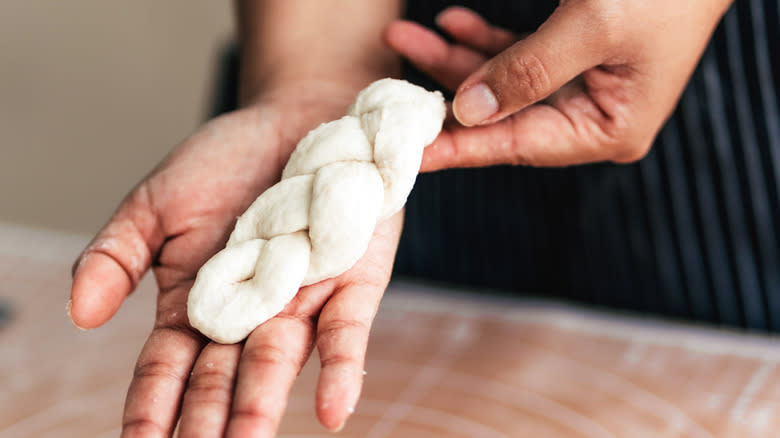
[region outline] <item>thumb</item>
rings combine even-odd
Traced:
[[[453,112],[458,121],[467,126],[491,123],[501,119],[547,97],[584,71],[601,63],[604,59],[599,50],[597,27],[591,19],[593,12],[589,13],[578,6],[578,1],[560,6],[536,32],[511,46],[484,64],[460,85],[453,102]]]
[[[68,308],[69,315],[76,326],[85,329],[93,328],[103,324],[116,312],[124,299],[135,287],[147,269],[164,239],[158,218],[151,207],[147,194],[144,190],[136,189],[120,206],[112,218],[97,235],[79,257],[73,267],[73,280]]]

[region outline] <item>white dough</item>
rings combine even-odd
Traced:
[[[365,252],[377,223],[393,215],[403,207],[418,173],[424,148],[434,140],[440,131],[446,111],[441,93],[431,92],[402,80],[381,79],[361,91],[345,117],[319,126],[307,134],[298,144],[283,172],[281,181],[264,192],[239,218],[225,248],[213,256],[200,270],[188,298],[188,315],[191,325],[216,342],[225,343],[239,342],[258,326],[281,311],[301,287],[340,275],[354,265]]]

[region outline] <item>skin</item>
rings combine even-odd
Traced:
[[[186,298],[198,268],[224,244],[238,214],[277,180],[297,140],[319,123],[341,117],[359,89],[378,78],[397,74],[397,58],[388,47],[457,92],[451,118],[434,144],[426,149],[421,170],[506,164],[557,166],[600,161],[627,162],[641,158],[676,102],[728,1],[663,0],[649,3],[608,0],[565,0],[539,31],[522,39],[460,7],[442,11],[437,24],[456,41],[453,45],[415,23],[397,20],[401,8],[397,1],[376,2],[300,0],[296,2],[238,1],[237,6],[242,55],[240,110],[210,121],[182,143],[127,196],[116,212],[75,263],[70,312],[75,325],[87,329],[98,327],[110,318],[150,267],[159,287],[156,322],[138,360],[125,405],[122,437],[170,437],[178,421],[180,436],[271,437],[277,429],[293,381],[314,348],[319,350],[321,370],[314,406],[324,427],[340,430],[357,402],[362,384],[364,359],[370,326],[389,278],[402,224],[401,213],[378,226],[365,256],[345,274],[302,289],[283,312],[254,330],[245,342],[231,346],[212,343],[191,328],[186,317]],[[482,83],[495,95],[496,113],[482,118],[463,96]]]

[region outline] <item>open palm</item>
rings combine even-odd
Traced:
[[[225,345],[210,343],[187,323],[186,298],[200,266],[224,245],[236,218],[258,195],[277,181],[296,141],[318,123],[343,115],[351,95],[330,96],[296,102],[266,101],[213,120],[181,144],[157,168],[128,195],[115,214],[85,250],[74,267],[71,313],[74,323],[83,328],[95,328],[109,319],[151,266],[159,287],[155,325],[140,355],[126,401],[122,436],[170,436],[178,423],[182,436],[272,436],[278,427],[291,384],[315,346],[319,351],[322,368],[316,398],[317,413],[324,425],[334,430],[342,425],[356,403],[362,383],[364,358],[369,328],[390,275],[402,221],[400,213],[379,225],[364,257],[353,268],[338,277],[303,288],[283,312],[254,330],[243,344]]]

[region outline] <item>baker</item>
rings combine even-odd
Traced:
[[[124,413],[124,436],[165,436],[171,433],[180,414],[182,435],[272,436],[278,425],[291,383],[314,346],[323,362],[316,395],[317,414],[326,428],[340,429],[358,401],[368,332],[398,251],[397,273],[509,290],[526,290],[599,304],[766,330],[780,328],[780,263],[778,258],[780,143],[777,97],[780,68],[770,53],[778,52],[777,4],[758,0],[737,2],[720,22],[730,5],[729,0],[633,2],[574,0],[563,2],[479,2],[479,14],[462,8],[444,9],[445,2],[409,2],[406,21],[398,21],[402,7],[397,1],[338,1],[324,2],[243,1],[238,8],[241,54],[240,109],[212,120],[183,142],[129,195],[75,264],[71,311],[75,325],[93,329],[110,318],[150,266],[160,287],[156,325],[139,357]],[[409,201],[403,240],[400,213],[379,224],[364,256],[343,275],[302,288],[282,312],[253,331],[242,345],[211,344],[188,325],[185,304],[197,270],[224,245],[236,219],[260,193],[277,182],[296,142],[319,123],[341,117],[359,90],[378,78],[401,75],[400,55],[410,63],[403,73],[415,82],[453,92],[452,119],[423,157],[422,172],[465,167],[481,168],[422,175]]]

